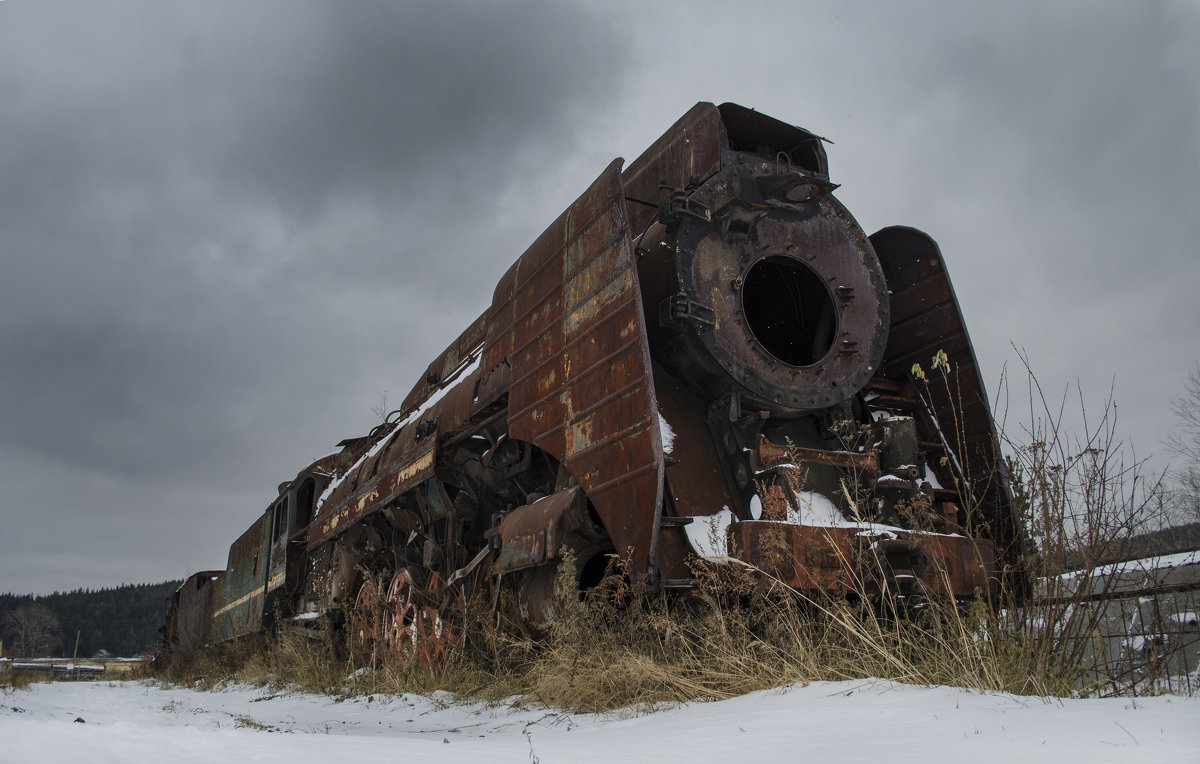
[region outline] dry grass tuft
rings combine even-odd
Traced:
[[[696,567],[700,587],[683,597],[645,596],[630,589],[628,576],[616,569],[600,585],[582,594],[575,589],[575,561],[568,556],[560,563],[558,617],[536,637],[514,626],[503,596],[497,613],[483,603],[467,606],[465,640],[431,671],[374,643],[368,648],[353,642],[359,631],[326,627],[313,637],[279,629],[270,640],[234,646],[159,665],[161,679],[202,686],[232,680],[337,694],[451,691],[460,697],[496,701],[511,698],[577,711],[603,711],[729,697],[786,684],[873,677],[924,685],[948,685],[1021,694],[1064,695],[1081,692],[1136,693],[1162,679],[1139,667],[1114,664],[1099,632],[1104,611],[1088,603],[1104,600],[1112,581],[1094,573],[1105,562],[1119,556],[1135,530],[1146,526],[1159,503],[1158,480],[1142,477],[1139,463],[1124,463],[1114,434],[1115,408],[1110,405],[1080,440],[1072,439],[1062,430],[1062,408],[1048,405],[1038,390],[1042,411],[1032,411],[1021,443],[1005,437],[1011,480],[1024,527],[1032,542],[1020,562],[1033,590],[1019,585],[994,601],[955,602],[932,593],[915,601],[883,596],[880,602],[808,597],[733,559]],[[1020,571],[1007,580],[1023,581]]]
[[[27,688],[30,684],[54,681],[51,673],[47,671],[33,671],[12,669],[0,675],[0,689],[14,689],[18,690]]]
[[[377,649],[370,654],[346,648],[347,634],[327,628],[320,639],[280,630],[269,641],[199,655],[159,673],[162,679],[207,687],[225,680],[341,695],[449,690],[460,697],[496,701],[510,698],[578,712],[649,708],[700,699],[720,699],[792,683],[874,677],[919,684],[948,684],[981,689],[1043,694],[1066,691],[1062,678],[1036,673],[1018,633],[1002,632],[993,610],[981,601],[963,609],[950,602],[926,601],[918,614],[887,612],[845,600],[813,601],[745,566],[729,563],[701,569],[701,588],[685,600],[634,596],[619,570],[582,596],[570,586],[576,579],[573,560],[568,556],[560,566],[558,618],[536,639],[488,614],[474,617],[468,641],[432,670]]]

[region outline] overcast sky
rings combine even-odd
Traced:
[[[1162,459],[1169,404],[1200,359],[1200,5],[1195,2],[964,3],[634,2],[141,2],[0,0],[0,591],[37,592],[165,580],[224,565],[228,547],[302,465],[372,426],[382,396],[397,406],[429,361],[488,305],[497,278],[616,155],[631,160],[698,100],[737,102],[825,135],[837,193],[869,233],[892,223],[920,226],[940,243],[991,392],[1024,347],[1044,385],[1056,394],[1076,378],[1094,407],[1114,382],[1122,433],[1141,455]]]

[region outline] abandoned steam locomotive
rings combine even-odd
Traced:
[[[924,587],[966,597],[995,588],[999,562],[1014,554],[1018,537],[992,420],[968,336],[938,246],[919,230],[893,226],[868,237],[834,196],[821,137],[740,106],[700,103],[625,170],[617,159],[527,250],[499,281],[491,305],[428,368],[399,410],[365,436],[342,441],[337,452],[302,469],[230,548],[226,569],[194,574],[169,601],[164,636],[168,648],[186,649],[262,630],[281,617],[303,626],[325,614],[342,623],[369,606],[386,612],[383,638],[402,649],[444,640],[441,618],[470,591],[507,592],[521,619],[533,625],[552,617],[556,563],[568,548],[575,554],[582,588],[598,582],[614,554],[648,591],[687,590],[695,585],[692,561],[716,533],[728,554],[807,592],[844,592],[867,584],[904,595]],[[942,360],[936,380],[920,370],[936,354]]]

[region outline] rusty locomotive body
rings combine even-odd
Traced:
[[[615,554],[647,591],[689,590],[707,536],[721,540],[719,554],[738,558],[804,591],[846,592],[867,582],[903,593],[925,587],[967,597],[994,588],[999,563],[1019,539],[989,409],[966,330],[937,245],[919,230],[893,226],[868,237],[834,196],[821,137],[740,106],[699,103],[623,172],[618,159],[526,251],[499,281],[492,303],[432,364],[393,417],[283,483],[267,511],[231,546],[226,569],[192,575],[169,604],[165,635],[168,646],[187,648],[259,631],[281,616],[302,624],[330,614],[338,621],[382,600],[390,634],[403,645],[439,639],[438,610],[473,588],[508,588],[521,618],[534,624],[551,616],[556,562],[569,548],[577,559],[581,587],[596,583]],[[912,370],[941,351],[952,361],[934,385]],[[364,575],[385,585],[372,594],[361,586]]]

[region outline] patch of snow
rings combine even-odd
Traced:
[[[1200,621],[1196,612],[1180,612],[1171,615],[1170,619],[1181,625],[1192,626],[1196,626]]]
[[[927,463],[924,472],[924,481],[929,483],[931,487],[936,490],[941,490],[943,487],[932,468]]]
[[[1027,697],[943,687],[920,687],[876,680],[813,683],[751,693],[727,700],[686,704],[649,713],[578,714],[514,703],[455,702],[450,695],[370,695],[336,698],[235,685],[214,693],[129,682],[45,682],[0,695],[0,762],[118,761],[133,764],[167,761],[182,764],[217,761],[308,762],[353,761],[357,764],[403,760],[445,763],[512,762],[727,761],[969,761],[973,764],[1009,764],[1013,761],[1193,761],[1200,739],[1200,699],[1182,696],[1070,699]],[[847,720],[859,720],[860,734],[847,727]]]
[[[855,529],[860,532],[856,535],[869,537],[880,536],[894,539],[901,533],[911,535],[953,537],[961,537],[961,534],[936,533],[928,531],[918,531],[885,524],[847,520],[829,498],[819,493],[807,491],[793,492],[793,498],[788,511],[788,522],[811,527],[833,527]]]
[[[726,506],[719,512],[711,516],[701,516],[693,517],[690,524],[683,526],[692,549],[699,556],[703,558],[724,557],[728,554],[727,550],[726,533],[727,529],[734,519],[734,513]]]
[[[848,522],[831,500],[822,494],[810,491],[795,491],[793,495],[793,501],[789,503],[787,516],[790,523],[801,525],[823,527],[856,527],[861,524]]]
[[[785,462],[783,463],[774,463],[762,469],[755,470],[755,475],[761,475],[765,473],[776,472],[781,470],[788,471],[786,470],[801,469],[795,463]]]
[[[1092,573],[1097,576],[1156,571],[1178,567],[1200,564],[1200,550],[1109,564],[1097,567]],[[1066,580],[1076,578],[1083,571],[1073,571],[1059,575],[1059,579]]]
[[[895,538],[900,534],[947,537],[961,537],[961,534],[911,530],[885,524],[848,520],[830,499],[822,494],[810,491],[794,491],[788,505],[787,518],[780,522],[811,527],[844,528],[856,530],[859,536]],[[684,526],[693,550],[702,557],[725,556],[725,530],[735,518],[729,507],[725,506],[720,513],[710,516],[694,516],[691,524]],[[750,498],[750,512],[752,520],[761,520],[762,514],[761,498],[756,494]],[[708,542],[710,530],[716,523],[718,527],[719,548]]]
[[[664,454],[668,454],[672,453],[675,436],[673,429],[660,412],[658,415],[662,447]]]

